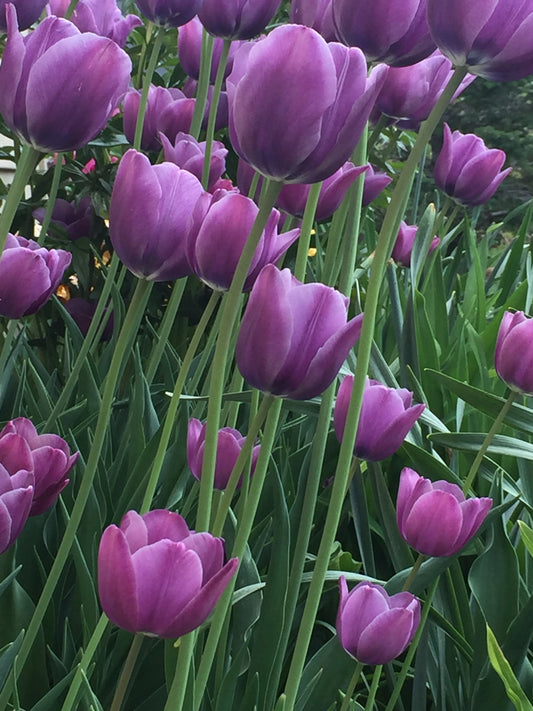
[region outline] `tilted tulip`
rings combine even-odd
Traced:
[[[196,204],[204,192],[200,182],[195,176],[173,164],[166,162],[152,166],[147,157],[131,148],[121,160],[115,180],[110,203],[110,236],[113,247],[127,268],[139,277],[154,281],[174,280],[192,273],[186,255],[186,242],[189,232],[194,226],[193,214]]]
[[[236,40],[245,40],[253,38],[265,30],[266,26],[273,18],[282,0],[227,0],[223,3],[218,0],[203,0],[203,4],[198,13],[198,17],[208,32],[215,37]]]
[[[20,318],[37,312],[46,302],[58,286],[66,269],[70,264],[72,256],[69,252],[59,249],[48,250],[42,247],[36,242],[22,237],[9,234],[7,238],[5,248],[0,258],[0,315],[9,318]],[[23,280],[20,275],[25,275]]]
[[[245,380],[255,388],[278,396],[301,400],[312,398],[322,393],[333,381],[351,349],[360,336],[362,321],[362,313],[347,322],[348,299],[339,292],[321,283],[302,284],[286,269],[280,271],[273,265],[266,265],[254,284],[244,315],[237,340],[236,357],[238,367]]]
[[[8,422],[0,433],[0,442],[4,436],[14,434],[23,438],[29,447],[31,454],[34,479],[34,486],[33,499],[29,515],[37,515],[49,509],[56,500],[60,493],[69,482],[68,475],[77,460],[79,453],[70,454],[69,446],[61,437],[55,434],[46,434],[38,435],[36,428],[30,420],[22,416]]]
[[[238,430],[230,427],[224,427],[218,431],[214,485],[214,489],[225,490],[233,469],[244,444],[245,438]],[[201,479],[205,445],[206,424],[197,419],[193,418],[189,421],[187,440],[187,458],[189,467],[193,475],[197,480]],[[261,445],[255,445],[252,452],[251,473],[253,475]]]
[[[203,0],[135,0],[136,4],[144,16],[156,25],[164,26],[179,27],[190,21],[198,12],[202,5]]]
[[[427,0],[427,17],[430,30],[434,40],[442,53],[448,57],[454,66],[466,66],[469,72],[493,81],[508,81],[523,78],[533,73],[533,49],[531,38],[533,31],[533,0],[457,0]]]
[[[71,22],[76,25],[81,32],[90,32],[114,40],[121,48],[125,45],[129,34],[133,28],[142,25],[142,21],[137,15],[128,14],[125,18],[118,7],[115,0],[79,0],[70,18]],[[50,9],[53,15],[60,17],[64,17],[70,5],[70,0],[49,0]]]
[[[187,133],[179,132],[173,143],[162,133],[160,137],[163,146],[165,161],[173,163],[190,172],[200,180],[202,179],[203,166],[205,158],[206,142],[199,142],[192,136]],[[212,141],[210,165],[207,189],[210,193],[226,169],[225,158],[228,152],[223,143],[216,141]]]
[[[458,131],[451,132],[447,124],[444,124],[444,143],[435,163],[434,176],[436,185],[445,193],[460,203],[469,206],[481,205],[490,199],[506,176],[511,172],[511,168],[501,171],[507,155],[503,150],[487,148],[483,140],[474,134],[463,134]]]
[[[512,312],[506,311],[501,321],[496,342],[495,355],[495,368],[500,378],[513,390],[533,396],[533,319],[528,318],[522,311]]]
[[[195,629],[207,619],[238,567],[238,558],[233,558],[224,564],[224,541],[207,533],[190,532],[183,518],[176,513],[165,510],[154,510],[142,515],[130,510],[123,518],[119,527],[112,525],[105,529],[100,544],[98,558],[98,589],[102,609],[114,624],[133,633],[141,633],[166,638],[180,637]]]
[[[69,239],[73,241],[83,237],[87,237],[91,235],[94,212],[90,195],[86,195],[77,204],[73,201],[68,201],[60,198],[56,199],[52,212],[51,221],[51,225],[57,225],[64,229]],[[37,208],[32,213],[34,218],[43,224],[46,212],[45,208]]]
[[[0,437],[0,554],[8,549],[19,535],[29,515],[34,493],[33,461],[30,449],[24,438],[14,433],[8,433]]]
[[[349,46],[360,47],[370,62],[381,62],[393,66],[406,66],[418,62],[431,54],[436,48],[435,42],[430,34],[426,16],[426,0],[367,0],[332,0],[334,22],[338,39]]]
[[[404,388],[390,388],[374,380],[367,379],[365,387],[353,455],[363,460],[378,461],[388,458],[398,450],[409,431],[425,408],[425,404],[411,406],[413,394]],[[352,392],[354,377],[348,374],[343,380],[339,389],[334,411],[334,429],[339,442],[342,441]]]
[[[414,225],[407,225],[402,219],[398,234],[392,252],[392,259],[396,262],[404,266],[409,267],[411,263],[411,257],[416,235],[418,231],[418,226]],[[432,241],[429,248],[429,254],[435,250],[440,243],[440,239],[435,236]]]
[[[390,596],[382,586],[373,583],[361,582],[349,592],[345,577],[341,575],[339,579],[340,599],[336,624],[339,641],[346,652],[363,664],[377,665],[386,664],[401,654],[412,641],[420,622],[420,604],[417,598],[409,592],[401,592]]]
[[[0,69],[0,110],[8,126],[21,138],[38,150],[49,152],[74,150],[83,147],[101,131],[127,91],[130,78],[131,62],[127,54],[112,40],[89,33],[82,33],[69,21],[51,16],[39,24],[36,29],[24,37],[18,30],[15,7],[7,5],[8,37]]]
[[[0,0],[0,31],[5,32],[7,28],[6,21],[6,6],[11,4],[15,7],[17,14],[19,27],[22,31],[28,28],[38,20],[46,5],[48,0]]]
[[[299,25],[285,25],[276,28],[265,38],[243,46],[235,56],[233,70],[226,82],[230,109],[230,138],[237,153],[260,173],[277,181],[311,183],[323,180],[331,175],[348,160],[361,135],[384,77],[385,66],[377,68],[367,81],[366,59],[360,49],[349,49],[337,43],[328,43],[313,29]]]
[[[322,35],[327,42],[336,41],[337,38],[333,18],[332,0],[292,0],[290,7],[290,13],[289,18],[291,23],[300,24],[305,25],[314,29]]]
[[[214,289],[224,291],[229,289],[239,260],[259,210],[256,204],[249,198],[238,193],[219,190],[209,199],[210,203],[203,215],[196,218],[196,222],[199,226],[198,232],[191,230],[188,237],[187,256],[193,272],[203,281]],[[244,292],[251,289],[264,265],[276,262],[280,257],[299,236],[301,230],[297,229],[278,234],[279,211],[272,210],[253,257],[244,285]]]
[[[459,486],[443,480],[434,482],[421,476],[411,468],[404,468],[401,473],[397,502],[397,521],[401,536],[409,545],[421,554],[439,557],[452,555],[458,552],[477,532],[492,505],[492,498],[471,498],[466,500]]]

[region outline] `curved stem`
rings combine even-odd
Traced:
[[[31,146],[26,144],[23,148],[20,158],[17,165],[16,171],[0,216],[0,256],[2,254],[8,234],[18,207],[24,195],[25,189],[33,172],[43,155]]]
[[[355,689],[360,678],[362,670],[364,665],[362,663],[358,662],[355,668],[348,687],[345,693],[344,697],[340,711],[349,711],[350,703],[352,699]]]
[[[41,229],[41,232],[38,240],[39,244],[43,244],[45,240],[50,224],[57,196],[62,172],[62,165],[63,161],[62,154],[57,154],[53,173],[53,177],[51,186],[46,206],[46,210]]]
[[[150,86],[160,52],[163,42],[165,32],[165,28],[161,26],[157,28],[156,36],[143,82],[143,87],[137,117],[134,140],[134,147],[138,152],[141,148],[142,136]]]
[[[143,634],[136,634],[133,639],[121,673],[117,685],[110,709],[110,711],[120,711],[126,695],[127,690],[144,638]]]

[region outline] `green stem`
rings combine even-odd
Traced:
[[[5,203],[0,218],[0,257],[3,251],[7,237],[18,207],[24,196],[25,190],[32,174],[44,154],[36,150],[31,145],[24,145]]]
[[[78,0],[71,0],[71,1],[65,13],[65,19],[71,20],[70,19],[78,3]]]
[[[129,354],[128,345],[141,320],[150,291],[153,283],[143,280],[139,280],[123,324],[112,359],[106,380],[99,414],[95,429],[93,441],[78,493],[62,540],[36,606],[18,655],[18,673],[23,668],[36,637],[58,581],[66,563],[91,492],[101,453],[108,431],[108,424],[110,419],[115,389],[124,358]],[[11,694],[14,679],[13,674],[0,695],[0,709],[5,706]]]
[[[141,149],[142,135],[149,93],[150,86],[162,45],[166,29],[162,26],[157,28],[156,36],[143,82],[143,87],[138,112],[135,131],[134,142],[134,148],[138,151]]]
[[[209,175],[211,164],[212,147],[215,130],[215,126],[222,86],[227,65],[232,40],[224,39],[220,61],[218,67],[212,94],[206,133],[206,145],[204,161],[202,173],[202,186],[207,190],[209,179]]]
[[[191,126],[189,133],[196,139],[199,137],[204,117],[208,94],[214,43],[214,39],[204,28],[202,36],[202,52],[201,57],[199,79],[197,87],[195,104]]]
[[[383,665],[376,665],[374,670],[372,682],[371,686],[365,707],[365,711],[373,711],[375,699],[382,671]]]
[[[362,670],[364,665],[362,663],[358,662],[355,668],[348,687],[345,693],[344,697],[340,711],[349,711],[350,703],[352,699],[355,689],[360,678]]]
[[[143,634],[136,634],[133,639],[118,682],[110,709],[110,711],[120,711],[126,695],[127,690],[144,638]]]
[[[312,184],[306,203],[300,233],[298,240],[298,244],[294,275],[299,281],[305,281],[305,277],[310,241],[311,234],[321,189],[323,182]]]
[[[0,355],[0,374],[3,374],[12,352],[12,348],[17,335],[23,331],[24,327],[18,319],[10,319],[7,324],[7,328],[5,334]]]
[[[176,317],[187,282],[187,279],[184,278],[177,281],[173,286],[171,295],[167,305],[165,311],[157,336],[157,342],[151,353],[146,372],[146,379],[149,385],[152,383],[161,360],[164,351],[167,345],[168,338]]]
[[[412,584],[421,566],[425,559],[424,554],[419,554],[402,588],[402,591],[408,591]]]
[[[168,693],[167,700],[164,707],[164,711],[181,711],[184,702],[187,689],[187,683],[189,675],[189,671],[197,635],[195,630],[185,636],[180,641],[178,655],[174,677]]]
[[[507,399],[486,436],[472,464],[464,483],[463,490],[465,497],[472,488],[472,484],[484,457],[495,435],[499,430],[510,408],[518,394],[517,391],[511,391]]]
[[[225,379],[227,361],[233,329],[237,316],[243,286],[256,249],[271,212],[272,208],[281,189],[281,183],[268,182],[260,200],[259,210],[237,266],[231,286],[225,297],[218,336],[210,373],[211,374],[204,455],[201,479],[196,531],[208,530],[211,514],[211,500],[213,488],[221,405]]]
[[[53,177],[51,186],[46,206],[46,210],[41,229],[41,232],[38,240],[39,244],[43,244],[45,240],[50,224],[54,207],[55,205],[62,173],[62,165],[63,161],[62,154],[57,154],[53,173]]]

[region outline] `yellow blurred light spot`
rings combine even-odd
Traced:
[[[308,255],[309,257],[313,257],[316,256],[317,252],[317,248],[311,247],[308,251]]]
[[[58,297],[59,298],[65,301],[71,300],[70,299],[70,290],[68,286],[64,285],[60,284],[62,285],[59,285],[55,292]]]

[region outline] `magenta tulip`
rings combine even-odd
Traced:
[[[500,378],[513,390],[533,396],[533,319],[528,318],[522,311],[512,312],[506,311],[501,321],[498,333],[495,351],[495,368]]]
[[[392,259],[396,262],[408,268],[411,263],[411,257],[416,235],[418,231],[418,226],[407,225],[402,219],[400,227],[392,252]],[[429,253],[433,252],[440,243],[440,239],[435,236],[432,240],[429,249]]]
[[[0,437],[0,554],[8,549],[19,535],[29,515],[34,493],[33,461],[30,448],[23,437],[15,433],[6,433]]]

